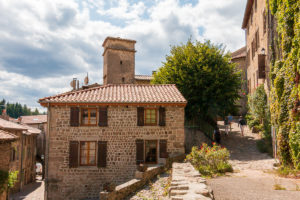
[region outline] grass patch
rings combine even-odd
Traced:
[[[300,178],[300,171],[293,168],[294,167],[288,166],[282,166],[277,169],[277,174],[280,176],[294,178]]]
[[[272,187],[274,187],[274,190],[285,190],[287,189],[282,186],[278,184],[276,184]]]

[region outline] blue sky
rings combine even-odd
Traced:
[[[88,71],[91,83],[97,82],[102,84],[102,43],[107,36],[127,38],[136,40],[136,74],[149,74],[161,66],[172,45],[184,43],[190,38],[202,41],[208,39],[215,43],[223,43],[229,51],[233,51],[245,45],[245,36],[241,26],[246,0],[146,0],[142,1],[134,0],[41,0],[0,0],[0,99],[4,98],[11,102],[19,102],[33,108],[42,109],[37,102],[39,98],[56,94],[70,90],[69,84],[74,76],[82,82]]]

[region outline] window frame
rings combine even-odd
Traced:
[[[157,113],[157,108],[146,108],[145,106],[144,111],[144,125],[147,126],[153,126],[157,125],[158,121],[158,116],[157,115],[158,111]],[[147,114],[147,110],[154,110],[155,112],[155,122],[153,123],[147,123],[147,119],[146,121],[147,117],[146,119]]]
[[[97,126],[98,118],[98,109],[96,107],[93,107],[89,108],[81,108],[80,112],[81,110],[80,118],[81,116],[80,121],[80,126]],[[95,124],[90,124],[90,119],[91,115],[90,117],[91,113],[90,110],[95,110],[96,112],[96,117]],[[83,120],[83,118],[84,110],[88,110],[88,124],[85,124]]]
[[[96,141],[79,141],[79,166],[97,166],[97,146],[98,146]],[[94,158],[95,156],[95,162],[94,164],[90,164],[89,161],[90,161],[89,157],[90,158],[89,154],[90,150],[90,143],[94,142],[95,146],[94,152],[95,150]],[[83,150],[87,150],[88,154],[87,152],[87,164],[82,164],[82,152]],[[88,143],[88,149],[82,149],[82,144],[83,142]]]

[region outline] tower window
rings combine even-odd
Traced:
[[[122,59],[120,62],[121,66],[122,64]]]
[[[125,81],[125,78],[123,76],[122,78],[122,83],[126,82]]]

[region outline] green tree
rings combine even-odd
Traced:
[[[163,65],[154,76],[152,83],[157,84],[176,84],[176,85],[188,102],[186,109],[186,116],[188,120],[202,119],[208,122],[212,125],[216,125],[213,119],[218,115],[223,116],[236,110],[235,101],[237,101],[240,97],[238,93],[241,86],[241,77],[240,73],[236,68],[235,64],[231,63],[231,58],[230,54],[226,54],[222,45],[217,45],[213,44],[209,41],[202,43],[198,41],[193,42],[189,39],[186,44],[171,47],[170,55],[166,55],[166,60]]]

